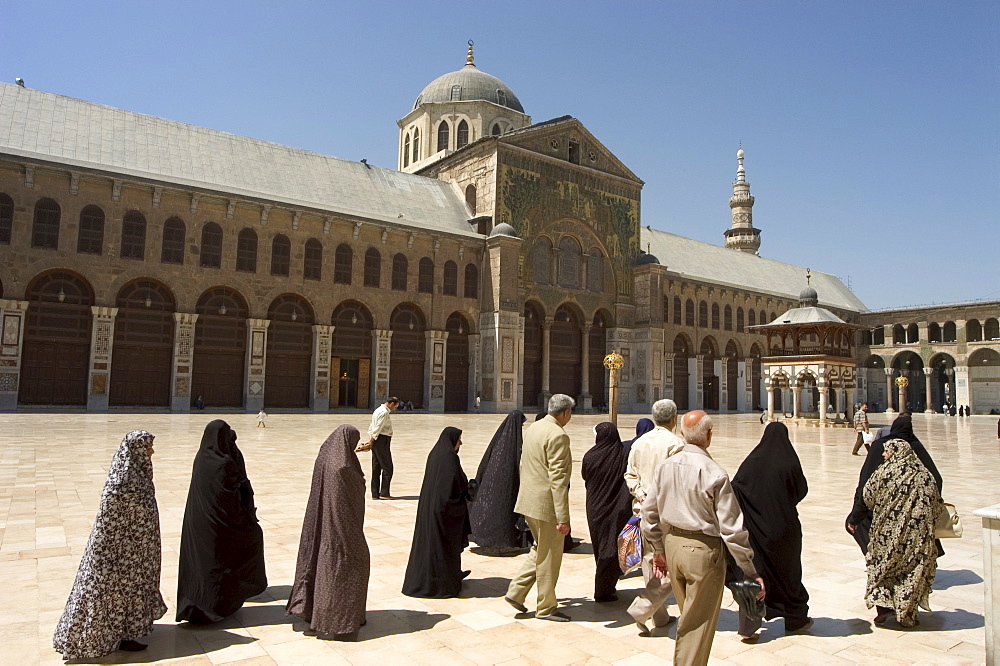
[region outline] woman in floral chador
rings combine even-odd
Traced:
[[[154,622],[165,614],[166,608],[159,590],[161,566],[161,545],[158,510],[155,496],[151,458],[154,436],[145,431],[132,431],[125,436],[112,461],[95,522],[64,611],[55,630],[53,645],[66,659],[90,659],[104,656],[118,649],[137,651],[147,647],[136,640],[152,632]]]

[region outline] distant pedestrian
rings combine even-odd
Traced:
[[[477,394],[475,400],[475,409],[476,413],[480,413],[481,402],[481,398],[479,394]]]
[[[856,440],[852,451],[852,455],[859,455],[859,451],[862,445],[869,451],[871,446],[865,440],[865,435],[869,434],[869,424],[867,416],[868,406],[866,402],[856,411],[854,419],[854,430],[856,434]]]
[[[267,415],[264,409],[265,408],[261,408],[257,416],[257,428],[263,427],[267,428],[265,422]]]
[[[205,410],[205,405],[202,395],[198,395],[194,403],[195,408],[199,410]]]
[[[372,419],[367,431],[372,454],[372,469],[371,488],[372,498],[376,500],[391,500],[395,499],[390,493],[390,485],[394,470],[390,446],[393,432],[390,416],[391,412],[396,410],[400,405],[400,399],[396,397],[390,397],[373,412]]]

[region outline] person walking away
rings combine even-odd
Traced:
[[[859,455],[859,451],[862,445],[868,450],[870,450],[870,445],[864,441],[864,435],[869,433],[869,424],[867,416],[868,406],[866,402],[856,411],[854,419],[854,430],[856,434],[856,440],[852,451],[852,455]]]
[[[265,418],[266,420],[267,415],[264,409],[265,408],[261,408],[257,416],[257,428],[264,427],[266,428]]]
[[[595,428],[595,445],[583,456],[581,470],[586,490],[586,512],[594,553],[596,567],[594,599],[598,602],[617,601],[616,586],[622,572],[619,565],[617,537],[632,515],[631,496],[624,480],[624,471],[627,459],[617,427],[612,422],[601,422]]]
[[[724,547],[728,550],[746,577],[757,581],[761,588],[758,598],[764,599],[765,583],[755,570],[748,532],[744,529],[740,508],[725,470],[707,453],[712,437],[712,421],[703,410],[685,413],[682,423],[685,444],[682,450],[663,461],[656,470],[641,509],[641,530],[654,549],[653,562],[654,575],[663,576],[668,572],[681,614],[678,622],[673,663],[688,666],[704,666],[708,662],[719,616],[725,577]]]
[[[571,532],[568,489],[572,465],[569,437],[564,429],[570,420],[575,402],[569,395],[555,394],[549,399],[547,415],[530,426],[525,432],[520,467],[520,485],[514,511],[522,514],[529,526],[534,541],[520,572],[510,583],[504,599],[519,612],[527,612],[524,602],[531,587],[538,584],[535,618],[562,622],[569,621],[569,616],[557,610],[555,588],[559,575],[563,552],[564,537]]]
[[[755,568],[766,582],[768,591],[765,618],[769,620],[778,617],[783,617],[786,635],[807,631],[813,622],[808,616],[808,593],[802,583],[802,529],[796,507],[808,493],[808,485],[798,457],[790,441],[787,427],[783,423],[773,422],[766,427],[760,442],[745,459],[732,479],[732,486],[739,502],[753,551]],[[746,642],[752,642],[761,624],[761,619],[752,620],[740,611],[739,632]]]
[[[476,500],[468,506],[472,531],[470,539],[489,555],[504,554],[529,546],[526,536],[529,531],[518,529],[519,515],[514,510],[519,488],[519,465],[523,441],[523,424],[527,419],[520,410],[514,410],[505,418],[496,431],[479,464],[476,478],[478,485]]]
[[[394,469],[390,446],[393,433],[390,414],[400,406],[400,400],[396,397],[390,397],[374,411],[368,430],[369,440],[372,456],[372,473],[371,486],[372,500],[391,500],[395,499],[390,492],[390,485]]]
[[[666,459],[684,449],[684,441],[673,432],[676,425],[677,409],[673,400],[665,399],[654,403],[651,412],[654,428],[634,441],[628,457],[624,479],[633,498],[632,507],[634,515],[639,515],[657,466]],[[651,619],[656,627],[666,626],[673,620],[665,605],[672,591],[669,577],[654,576],[652,566],[653,546],[643,538],[643,550],[642,567],[644,588],[633,600],[628,611],[637,624],[641,635],[647,635],[649,631],[648,623]]]

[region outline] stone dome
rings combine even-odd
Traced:
[[[815,289],[810,286],[808,286],[800,292],[799,297],[800,305],[805,306],[817,306],[818,302],[818,295]]]
[[[518,238],[516,231],[510,224],[504,223],[500,223],[495,226],[489,235],[489,237],[506,236],[516,238]]]
[[[478,69],[473,62],[471,42],[466,65],[459,70],[442,75],[427,85],[416,99],[414,109],[425,103],[444,103],[456,101],[486,101],[523,113],[525,112],[519,100],[512,90],[499,79]]]
[[[649,253],[644,253],[639,254],[635,261],[635,265],[659,264],[660,263],[657,257]]]

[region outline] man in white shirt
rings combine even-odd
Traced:
[[[651,415],[655,428],[633,441],[624,477],[633,498],[633,512],[638,515],[657,466],[668,457],[682,450],[685,442],[672,432],[676,424],[677,408],[673,400],[665,399],[653,403]],[[653,549],[643,537],[642,569],[645,587],[634,599],[628,610],[639,628],[641,636],[649,633],[648,623],[651,619],[656,627],[667,626],[673,619],[667,610],[666,603],[672,591],[669,578],[660,578],[652,574]]]
[[[368,430],[372,456],[372,471],[371,486],[372,498],[376,500],[391,500],[396,499],[390,495],[390,484],[393,473],[393,464],[391,454],[390,445],[393,432],[390,417],[390,413],[398,408],[400,401],[398,397],[390,397],[374,411]]]
[[[757,581],[762,587],[758,598],[764,599],[764,581],[756,572],[748,534],[743,525],[741,510],[725,470],[712,459],[707,450],[712,440],[712,421],[705,412],[698,410],[686,414],[681,422],[686,443],[683,449],[666,460],[656,469],[641,510],[641,531],[655,551],[652,564],[655,576],[669,575],[681,614],[677,629],[673,664],[707,665],[717,625],[723,593],[726,564],[723,548],[728,550],[746,577]]]

